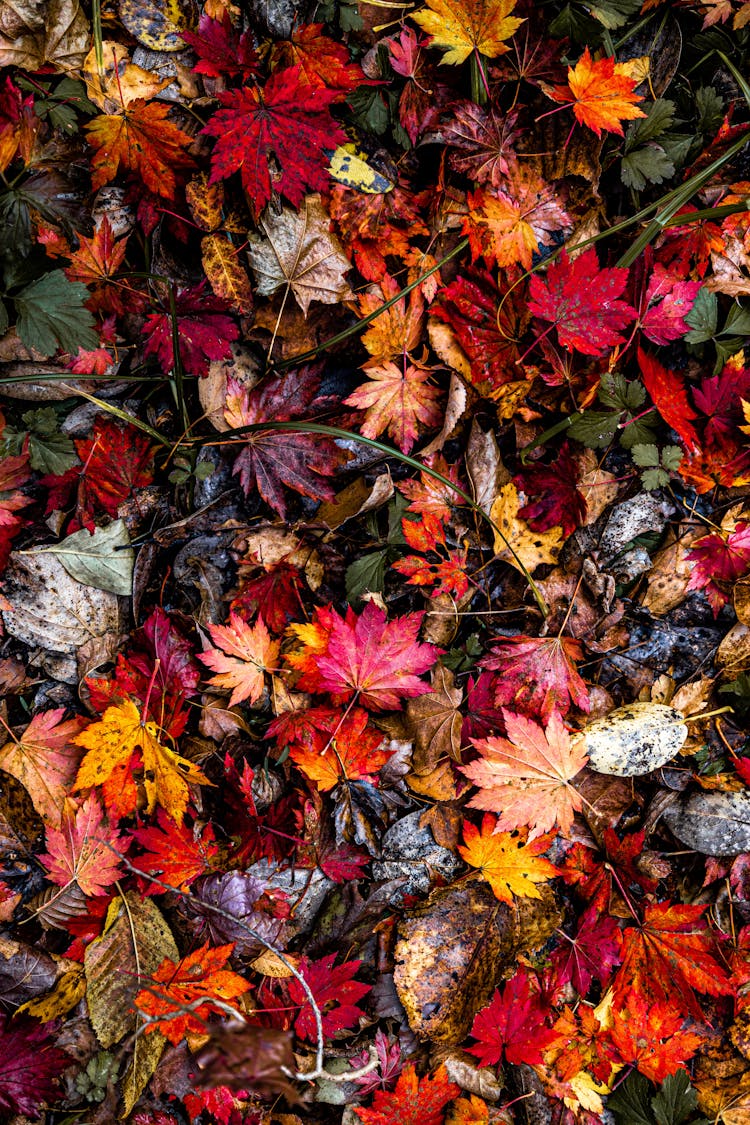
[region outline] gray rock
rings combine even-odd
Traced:
[[[750,851],[750,793],[698,792],[679,803],[668,808],[662,818],[679,841],[703,854],[717,856],[735,855]]]
[[[605,565],[621,552],[637,537],[651,531],[660,531],[664,529],[667,520],[674,510],[673,504],[653,493],[644,492],[615,506],[606,525],[600,541],[600,562]]]
[[[450,881],[457,875],[462,866],[460,860],[449,850],[436,843],[430,830],[419,826],[420,810],[400,819],[384,834],[382,850],[382,859],[373,863],[373,875],[376,880],[406,879],[400,890],[401,897],[407,894],[427,894],[437,874]]]

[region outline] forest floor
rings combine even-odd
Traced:
[[[0,724],[0,1120],[17,1125],[305,1125],[750,1125],[750,365],[750,4],[741,0],[426,0],[426,4],[347,0],[0,0]]]

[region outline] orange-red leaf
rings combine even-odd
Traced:
[[[205,1033],[208,1014],[222,1014],[222,1008],[210,1000],[230,1002],[249,990],[251,984],[238,974],[225,967],[234,948],[234,943],[210,949],[207,943],[176,963],[166,957],[154,974],[150,986],[138,992],[133,1003],[142,1011],[156,1020],[146,1026],[146,1034],[158,1029],[175,1047],[186,1035]],[[184,1011],[187,1006],[205,997],[207,1001],[191,1011]]]
[[[462,768],[462,772],[482,791],[468,803],[473,807],[500,814],[495,831],[529,827],[529,841],[549,831],[557,824],[564,835],[569,834],[575,812],[582,808],[582,799],[570,783],[588,761],[582,742],[572,742],[558,712],[553,712],[546,730],[536,722],[504,709],[503,712],[508,738],[493,737],[472,742],[482,758]]]
[[[441,1066],[434,1074],[418,1079],[414,1065],[409,1063],[404,1068],[393,1091],[389,1092],[377,1090],[371,1108],[354,1107],[354,1112],[365,1125],[442,1125],[445,1107],[461,1094],[459,1087],[448,1080],[445,1068]]]
[[[714,996],[731,995],[734,990],[729,976],[715,956],[716,942],[703,917],[706,909],[705,905],[660,903],[645,906],[643,924],[624,930],[623,960],[614,982],[616,994],[622,995],[634,990],[651,1003],[678,1004],[698,1019],[702,1014],[694,991]]]
[[[360,428],[365,437],[376,438],[386,430],[403,452],[410,453],[418,436],[419,426],[433,427],[440,424],[441,414],[436,401],[440,396],[440,390],[429,383],[430,372],[407,362],[404,369],[389,361],[379,366],[367,368],[368,380],[360,386],[345,400],[346,404],[365,410],[365,419]]]
[[[368,726],[368,712],[356,707],[343,722],[337,723],[333,733],[323,746],[323,753],[316,746],[299,744],[291,748],[290,757],[306,776],[317,784],[319,791],[324,792],[334,788],[342,779],[353,780],[371,779],[389,759],[392,752],[385,747],[383,734]]]
[[[199,659],[216,673],[208,682],[220,688],[231,688],[230,707],[247,699],[252,703],[257,702],[263,692],[265,672],[275,669],[279,654],[280,641],[272,639],[264,622],[260,616],[253,626],[248,625],[238,614],[230,612],[230,625],[207,625],[212,639],[218,647],[199,655]]]
[[[636,104],[644,99],[633,92],[638,82],[628,75],[626,65],[617,63],[610,55],[594,61],[587,46],[575,67],[569,68],[567,85],[555,87],[550,94],[558,102],[571,105],[577,120],[600,136],[603,131],[610,131],[622,136],[623,132],[621,122],[647,116]]]
[[[121,167],[140,176],[150,191],[170,199],[174,198],[177,185],[176,171],[193,167],[194,162],[186,151],[193,139],[167,118],[172,106],[136,99],[121,114],[96,116],[86,127],[89,142],[96,151],[92,161],[92,185],[96,190],[113,180]]]
[[[90,795],[74,810],[70,807],[63,817],[60,829],[48,828],[46,836],[47,852],[40,857],[51,881],[64,889],[75,882],[86,896],[104,895],[108,887],[121,876],[118,853],[127,850],[127,843],[105,822],[101,804],[94,795]]]
[[[640,994],[631,991],[627,997],[627,1003],[616,1010],[610,1034],[613,1042],[624,1062],[633,1065],[646,1077],[658,1083],[677,1070],[684,1069],[684,1063],[696,1053],[702,1042],[702,1036],[687,1028],[684,1013],[662,1002],[650,1003]]]

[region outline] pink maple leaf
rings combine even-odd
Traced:
[[[321,687],[346,701],[356,692],[362,705],[374,710],[401,709],[403,699],[419,696],[430,690],[430,686],[420,679],[420,675],[430,669],[441,651],[432,645],[419,643],[417,638],[423,615],[416,612],[388,623],[386,612],[370,601],[364,608],[359,618],[350,607],[344,619],[332,610],[330,635],[325,653],[314,658],[321,675]]]
[[[68,810],[63,816],[60,828],[48,828],[46,835],[47,852],[40,857],[51,881],[64,888],[76,883],[86,896],[105,895],[108,887],[121,876],[119,853],[126,851],[129,844],[105,822],[103,810],[98,798],[92,794],[83,801],[75,811]]]

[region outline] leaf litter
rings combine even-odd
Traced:
[[[0,1111],[11,1123],[127,1119],[135,1125],[290,1125],[320,1122],[439,1125],[738,1125],[750,1115],[750,906],[747,718],[750,713],[750,365],[748,7],[746,0],[688,3],[432,0],[386,14],[367,2],[262,5],[0,1],[0,682],[0,978]]]

